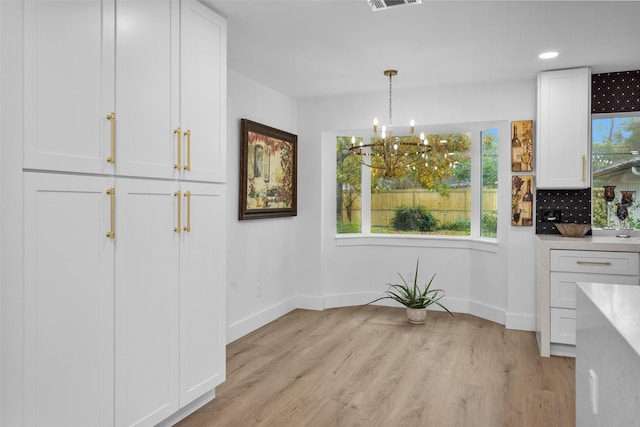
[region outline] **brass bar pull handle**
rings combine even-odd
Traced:
[[[610,265],[613,263],[609,261],[587,261],[577,260],[576,262],[577,264],[598,265]]]
[[[585,162],[586,160],[585,155],[582,155],[582,175],[581,179],[584,183],[585,179]]]
[[[115,164],[115,112],[112,112],[106,116],[107,120],[109,120],[111,125],[111,156],[106,159],[107,163]]]
[[[115,239],[115,188],[109,188],[106,192],[110,197],[110,231],[106,233],[106,236],[111,239]]]
[[[184,134],[187,139],[187,163],[184,167],[184,170],[190,171],[191,169],[191,132],[192,131],[188,130],[184,132]]]
[[[191,215],[190,211],[191,213],[190,203],[191,195],[190,191],[188,191],[184,193],[184,197],[186,198],[187,208],[187,220],[186,218],[187,223],[185,227],[183,229],[184,231],[189,232],[191,231],[190,221]]]
[[[181,232],[181,191],[176,191],[178,192],[174,192],[174,196],[176,196],[178,201],[177,205],[177,227],[174,227],[174,232],[179,233]]]
[[[174,164],[174,169],[178,170],[182,168],[181,161],[181,137],[182,133],[180,128],[176,128],[173,133],[177,135],[177,162],[178,163]]]

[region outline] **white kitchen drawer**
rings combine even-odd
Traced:
[[[576,282],[590,282],[631,285],[640,285],[640,276],[595,274],[583,273],[551,272],[550,277],[550,301],[551,307],[564,308],[575,308],[576,304]]]
[[[555,308],[551,308],[551,322],[550,341],[553,343],[559,343],[575,345],[576,341],[576,313],[574,309]]]
[[[588,251],[558,250],[550,250],[550,266],[552,272],[560,271],[567,272],[589,273],[623,275],[640,275],[640,253],[620,252]]]

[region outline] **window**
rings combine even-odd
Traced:
[[[497,237],[498,127],[490,127],[482,132],[478,126],[471,126],[473,131],[459,133],[460,126],[456,126],[453,132],[431,133],[426,136],[430,146],[434,147],[427,155],[423,166],[427,173],[420,173],[412,169],[404,169],[393,177],[386,177],[378,170],[362,166],[358,157],[349,153],[349,149],[352,145],[351,136],[338,136],[336,146],[336,222],[338,234],[350,233],[403,234]],[[358,137],[355,143],[359,144],[365,139]],[[478,229],[472,233],[472,225]],[[471,215],[477,216],[475,223]],[[472,208],[472,200],[476,201]]]
[[[349,149],[351,146],[351,137],[338,137],[336,147],[336,157],[337,161],[336,172],[336,201],[337,213],[336,222],[338,234],[347,233],[361,233],[361,224],[360,220],[361,214],[361,164],[356,157],[350,154]],[[363,138],[356,138],[356,143],[360,143]]]
[[[402,169],[394,178],[387,178],[376,169],[371,171],[371,197],[370,216],[372,233],[470,235],[471,197],[470,192],[471,168],[469,152],[471,144],[471,133],[452,133],[450,134],[433,134],[426,137],[432,149],[426,156],[424,165],[414,169]]]
[[[637,199],[640,192],[640,112],[633,113],[601,114],[594,114],[592,120],[592,227],[606,229],[625,228],[640,229],[640,211]]]
[[[481,210],[482,214],[481,221],[481,236],[486,237],[497,237],[497,219],[498,215],[497,210],[498,172],[498,128],[492,128],[481,132],[482,149],[482,187]]]

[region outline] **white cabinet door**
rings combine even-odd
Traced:
[[[181,86],[180,102],[181,110],[180,125],[184,136],[185,157],[183,166],[185,179],[215,182],[226,182],[226,21],[200,3],[192,0],[182,0],[180,53],[181,57],[180,66]]]
[[[591,180],[590,99],[591,76],[590,68],[582,68],[540,72],[538,80],[537,169],[537,188],[548,189],[574,189],[589,188]]]
[[[113,180],[105,177],[87,177],[31,173],[25,173],[25,216],[24,313],[25,317],[24,340],[24,426],[62,427],[113,426],[114,304],[114,241],[106,236],[110,229],[110,198],[105,191],[113,185]]]
[[[33,169],[97,173],[113,173],[113,164],[106,162],[111,152],[111,125],[106,116],[114,111],[114,0],[75,1],[25,1],[24,32],[25,36],[24,101],[24,168]]]
[[[200,3],[192,0],[172,0],[154,1],[124,0],[118,3],[116,61],[117,162],[117,175],[162,178],[182,178],[191,180],[224,182],[226,178],[226,21]]]
[[[178,226],[178,208],[180,201],[177,184],[172,182],[126,179],[117,178],[116,183],[116,265],[115,308],[116,359],[115,368],[116,426],[151,426],[165,419],[178,410],[178,365],[179,255],[179,234],[173,230]]]
[[[175,0],[148,1],[118,0],[116,57],[117,174],[123,176],[137,176],[167,178],[179,177],[180,171],[173,167],[177,162],[177,135],[172,131],[179,126],[179,67],[179,2]]]
[[[195,183],[182,183],[185,218],[184,230],[181,237],[180,260],[180,407],[184,406],[208,391],[212,390],[225,379],[225,249],[225,189],[222,185]]]

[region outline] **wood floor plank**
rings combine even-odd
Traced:
[[[227,381],[216,389],[217,398],[177,425],[181,427],[308,426],[315,427],[400,426],[404,427],[421,426],[492,426],[558,426],[575,426],[575,359],[555,357],[540,358],[533,332],[507,330],[501,325],[466,314],[456,314],[454,319],[442,312],[430,311],[426,325],[407,324],[403,309],[377,306],[359,306],[316,311],[296,310],[228,345],[227,352]]]

